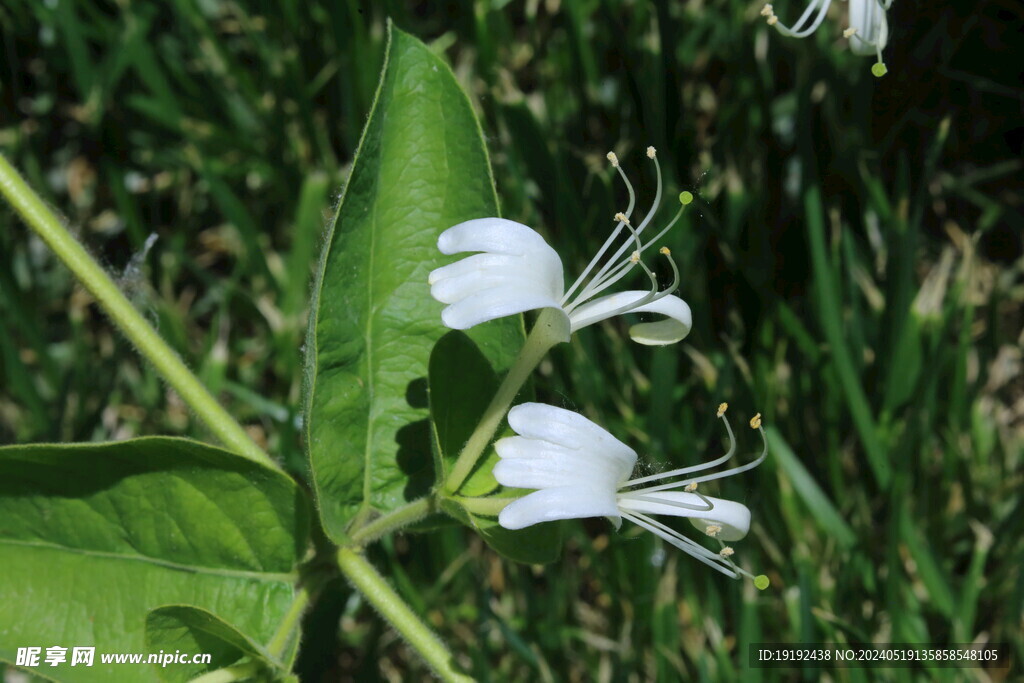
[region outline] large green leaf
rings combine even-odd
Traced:
[[[445,229],[467,219],[497,215],[497,203],[487,156],[479,126],[468,100],[447,65],[416,39],[392,27],[379,89],[339,208],[329,232],[318,273],[307,341],[307,446],[313,482],[325,528],[333,539],[343,543],[349,528],[427,492],[434,482],[426,394],[426,373],[431,348],[445,331],[440,318],[441,306],[430,297],[427,277],[430,270],[449,261],[436,250],[436,238]],[[474,328],[471,336],[499,370],[507,366],[523,341],[522,318],[515,316]]]
[[[462,332],[454,331],[444,336],[435,346],[430,359],[429,372],[429,400],[436,459],[435,467],[447,474],[485,411],[498,386],[498,378],[487,358],[470,338]],[[547,563],[558,558],[561,548],[562,523],[547,523],[515,531],[507,530],[500,526],[495,517],[475,514],[463,509],[454,499],[443,501],[444,509],[464,523],[477,530],[490,546],[508,559],[528,563]],[[498,458],[493,449],[489,449],[459,491],[466,497],[513,498],[528,492],[517,489],[505,489],[493,478],[493,467]]]
[[[295,567],[307,549],[309,518],[303,494],[288,476],[221,449],[182,439],[146,438],[116,443],[0,447],[0,659],[15,663],[18,647],[66,647],[68,662],[32,669],[48,677],[72,681],[114,680],[159,681],[158,668],[150,664],[102,664],[101,655],[111,653],[149,653],[145,638],[147,613],[164,605],[192,605],[216,615],[255,643],[268,644],[294,597]],[[73,647],[96,647],[93,667],[70,666]]]

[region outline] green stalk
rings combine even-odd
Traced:
[[[96,263],[37,194],[32,190],[4,157],[0,154],[0,191],[18,215],[39,235],[94,297],[116,325],[205,423],[225,446],[245,457],[277,469],[276,463],[258,446],[238,423],[216,400],[139,312],[133,306],[103,269]]]
[[[569,341],[570,334],[568,318],[560,309],[544,309],[539,316],[521,351],[492,399],[479,423],[465,445],[444,484],[444,492],[455,494],[469,475],[485,449],[489,444],[516,396],[532,372],[551,348],[558,343]]]
[[[431,495],[413,501],[405,505],[375,519],[371,522],[357,529],[350,534],[353,544],[360,546],[365,545],[390,533],[398,530],[423,518],[436,511],[436,499]]]
[[[471,683],[472,678],[456,670],[452,656],[441,640],[422,622],[405,602],[363,556],[349,548],[340,548],[337,556],[339,567],[356,589],[360,591],[374,607],[422,657],[442,680],[459,683]]]

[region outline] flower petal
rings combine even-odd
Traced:
[[[583,451],[595,459],[607,460],[615,463],[621,476],[620,483],[631,473],[637,457],[635,451],[617,439],[604,429],[578,413],[541,403],[524,403],[512,408],[508,417],[509,425],[521,436],[548,442],[570,449]]]
[[[606,490],[614,492],[618,487],[622,476],[621,463],[613,459],[598,457],[593,453],[585,451],[566,451],[560,457],[550,458],[541,457],[529,458],[503,458],[493,467],[493,475],[498,482],[507,487],[534,489],[554,488],[568,486]]]
[[[742,539],[749,530],[751,515],[750,511],[745,505],[732,501],[710,497],[704,497],[714,505],[711,511],[687,509],[677,504],[700,507],[705,505],[701,497],[691,493],[680,491],[667,491],[645,492],[641,490],[620,494],[617,505],[624,511],[689,518],[694,527],[703,532],[709,524],[722,527],[717,537],[723,541],[734,541]],[[643,496],[643,501],[630,497],[630,493]],[[660,499],[660,503],[650,499]]]
[[[463,330],[484,322],[505,316],[541,308],[551,308],[560,309],[558,301],[550,297],[547,293],[523,290],[515,287],[498,286],[490,289],[479,290],[474,294],[451,304],[442,310],[442,321],[448,328]]]
[[[509,255],[528,256],[532,258],[550,258],[557,262],[561,269],[561,261],[557,254],[536,231],[525,225],[505,219],[494,217],[469,220],[456,225],[444,231],[438,238],[438,249],[445,254],[452,254],[464,252],[483,252]]]
[[[572,332],[613,316],[628,313],[649,312],[663,314],[667,319],[649,323],[640,323],[630,327],[630,335],[636,342],[647,345],[664,345],[678,342],[687,336],[692,326],[692,317],[688,305],[681,299],[673,295],[668,295],[654,301],[632,307],[632,303],[640,301],[648,295],[648,291],[629,290],[602,297],[581,305],[569,315]]]
[[[485,218],[464,222],[446,230],[438,239],[438,247],[443,253],[450,254],[468,251],[480,252],[432,271],[428,278],[433,298],[450,305],[442,311],[442,319],[445,325],[454,329],[466,329],[486,321],[539,308],[560,308],[564,284],[561,260],[540,235],[527,226],[500,218]]]
[[[540,490],[513,501],[499,513],[499,522],[502,527],[512,530],[521,529],[538,523],[550,521],[604,516],[611,518],[614,524],[619,525],[621,521],[615,501],[614,490],[590,489],[574,486],[567,486]]]
[[[885,11],[877,0],[849,0],[849,26],[857,31],[850,37],[849,46],[852,53],[860,55],[875,55],[878,50],[885,48],[888,37],[888,25]]]

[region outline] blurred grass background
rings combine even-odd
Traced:
[[[294,471],[302,472],[298,405],[309,276],[324,224],[348,170],[377,83],[387,15],[444,54],[480,109],[505,216],[541,228],[578,271],[604,238],[626,196],[603,156],[613,148],[640,191],[640,211],[653,197],[653,173],[642,149],[657,146],[670,197],[686,188],[698,196],[695,209],[666,239],[684,273],[680,293],[694,309],[695,330],[682,345],[653,351],[597,329],[587,330],[542,366],[540,398],[582,411],[637,448],[655,466],[689,464],[725,446],[713,409],[726,399],[737,421],[762,412],[774,448],[763,467],[712,488],[754,510],[753,533],[735,547],[741,565],[772,577],[769,591],[730,581],[645,534],[614,532],[600,519],[575,526],[562,561],[543,568],[508,565],[461,528],[397,538],[374,549],[374,560],[482,680],[915,680],[1003,680],[1021,674],[1014,670],[756,670],[746,666],[749,642],[1010,642],[1015,663],[1024,658],[1024,515],[1021,493],[1024,440],[1022,197],[1024,12],[1015,0],[928,4],[897,1],[890,13],[889,75],[879,81],[842,45],[843,4],[808,41],[787,40],[764,25],[756,1],[616,2],[611,0],[426,3],[4,0],[0,7],[0,149],[59,210],[173,345],[250,430]],[[207,437],[183,405],[138,358],[38,240],[6,210],[0,212],[0,443],[99,440],[162,433]],[[411,680],[427,675],[410,651],[340,582],[311,610],[299,669],[303,680]],[[740,453],[757,451],[756,435],[740,429]],[[804,3],[779,1],[775,12],[796,17]]]

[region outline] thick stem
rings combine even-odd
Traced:
[[[444,490],[449,494],[454,494],[464,482],[490,442],[523,385],[547,352],[555,345],[569,340],[570,330],[568,318],[561,309],[548,308],[542,311],[524,345],[508,373],[502,382],[473,433],[469,438],[444,484]]]
[[[337,556],[339,567],[349,580],[399,633],[423,658],[442,680],[461,683],[470,683],[473,679],[457,670],[451,654],[443,643],[415,614],[405,602],[362,555],[349,548],[340,548]]]
[[[25,182],[5,158],[0,155],[0,192],[20,216],[47,244],[94,297],[116,325],[205,423],[223,444],[243,456],[276,468],[276,464],[260,448],[230,414],[223,408],[138,311],[132,305],[109,276],[89,255],[42,200]]]
[[[436,511],[436,499],[431,495],[413,501],[391,512],[381,516],[351,533],[353,544],[358,546],[365,545],[387,534],[398,530],[427,516]]]

